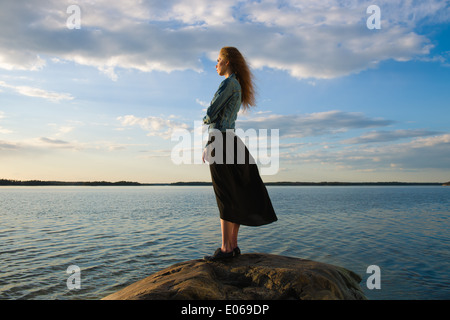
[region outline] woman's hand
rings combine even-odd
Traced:
[[[207,150],[208,148],[207,147],[203,149],[202,158],[203,163],[205,163],[205,160],[208,161],[208,150]]]

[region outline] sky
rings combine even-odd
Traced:
[[[267,131],[268,161],[260,164],[263,181],[432,182],[450,182],[450,0],[413,1],[303,0],[218,1],[214,0],[135,0],[121,1],[1,0],[0,5],[0,179],[78,181],[134,181],[144,183],[167,183],[181,181],[211,181],[208,165],[199,161],[206,128],[201,123],[209,103],[223,78],[216,74],[215,65],[219,49],[224,46],[235,46],[243,53],[252,69],[257,89],[257,105],[248,112],[240,112],[235,126],[248,133],[255,132],[259,142]],[[180,153],[191,160],[180,164],[174,160]],[[374,4],[379,10],[368,10]]]

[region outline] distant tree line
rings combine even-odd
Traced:
[[[139,186],[162,185],[185,186],[210,186],[212,182],[185,182],[163,183],[142,183],[126,181],[111,182],[103,181],[81,182],[48,181],[36,180],[22,181],[16,180],[0,179],[0,186]],[[422,185],[420,186],[429,185],[429,186],[436,185],[446,185],[450,186],[450,182],[444,183],[430,183],[384,182],[266,182],[266,186],[407,186]]]
[[[75,182],[53,181],[48,181],[34,180],[24,181],[14,180],[0,179],[0,185],[3,186],[134,186],[145,185],[137,182],[122,181],[116,182],[97,181],[89,182]]]
[[[412,182],[397,182],[392,182],[271,182],[265,183],[266,185],[281,186],[412,186],[416,185],[419,186],[423,186],[430,185],[428,186],[438,185],[442,185],[442,183],[426,183],[416,182],[418,183]]]

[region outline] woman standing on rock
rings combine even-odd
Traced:
[[[209,125],[209,140],[202,154],[203,162],[208,161],[214,190],[220,214],[222,237],[222,246],[216,250],[212,256],[205,256],[206,260],[219,260],[235,257],[241,253],[237,243],[240,225],[259,226],[275,222],[277,218],[265,186],[260,177],[257,165],[244,144],[234,133],[236,117],[241,107],[245,110],[255,105],[254,89],[252,79],[252,74],[242,54],[235,47],[224,47],[220,51],[217,61],[216,70],[219,75],[225,77],[214,96],[205,116],[202,122]]]

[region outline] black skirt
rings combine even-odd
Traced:
[[[210,169],[213,186],[220,214],[220,218],[227,221],[248,226],[259,226],[268,224],[277,221],[277,217],[274,210],[266,188],[260,176],[257,165],[242,140],[232,132],[220,132],[210,136],[209,147],[210,164]],[[220,139],[215,139],[218,135],[222,136],[222,143],[218,143]]]

